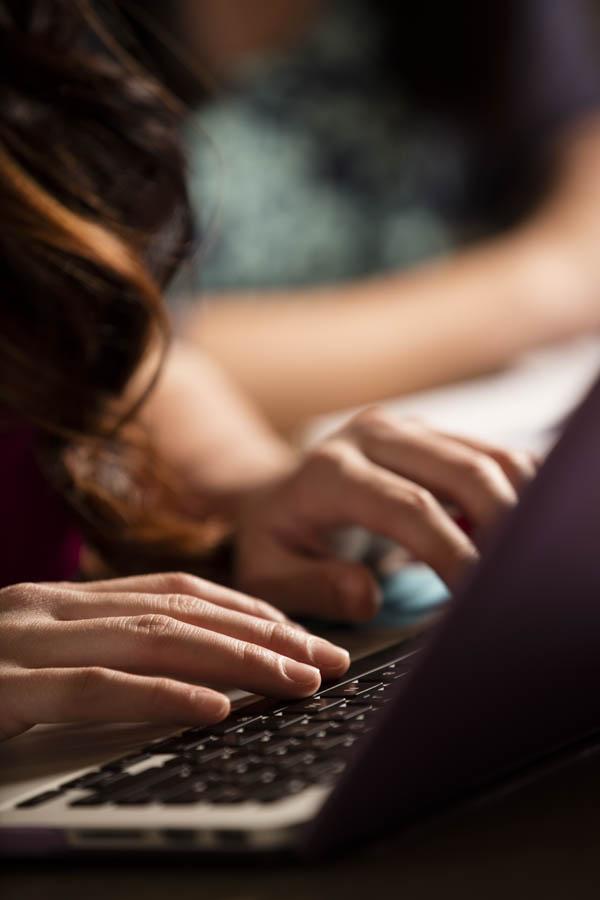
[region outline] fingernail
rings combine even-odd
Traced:
[[[348,666],[350,660],[348,652],[344,649],[336,646],[325,640],[320,638],[310,638],[308,646],[311,659],[314,664],[320,668],[333,669],[338,669]]]
[[[285,658],[283,662],[283,670],[286,676],[292,681],[298,684],[306,686],[311,685],[317,685],[320,681],[320,673],[317,668],[300,663],[293,659]]]

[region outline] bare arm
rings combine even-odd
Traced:
[[[414,423],[403,423],[373,409],[355,418],[348,426],[309,452],[298,455],[279,439],[210,362],[180,343],[175,345],[158,385],[142,413],[159,454],[183,477],[183,504],[199,523],[212,514],[226,514],[232,528],[236,584],[295,614],[308,613],[325,618],[363,620],[376,612],[378,590],[372,574],[361,564],[338,559],[336,536],[340,528],[353,524],[385,536],[411,550],[417,558],[431,565],[447,582],[454,582],[477,555],[477,544],[482,531],[516,501],[517,493],[533,472],[530,459],[440,434]],[[471,524],[473,540],[460,529],[437,498],[449,499]],[[205,572],[212,559],[201,558],[194,567]]]
[[[596,259],[600,220],[600,122],[593,118],[569,133],[558,148],[555,182],[544,203],[532,218],[510,233],[440,261],[405,272],[325,289],[264,294],[253,298],[221,297],[213,304],[209,298],[189,318],[185,335],[219,361],[279,429],[288,429],[311,416],[340,408],[371,402],[467,377],[507,364],[524,351],[597,327],[600,322],[600,272]]]
[[[193,510],[198,518],[216,513],[235,517],[239,499],[247,491],[288,471],[295,461],[295,455],[290,447],[276,434],[253,406],[210,359],[181,342],[176,342],[172,347],[157,386],[143,408],[141,417],[150,434],[157,453],[180,478],[186,489],[185,505]]]

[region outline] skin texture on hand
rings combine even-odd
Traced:
[[[306,632],[268,604],[189,575],[173,573],[83,584],[20,584],[0,590],[0,740],[14,736],[37,724],[72,722],[152,722],[174,724],[213,724],[225,718],[231,709],[227,696],[201,684],[207,683],[285,698],[307,697],[317,690],[323,677],[332,678],[341,675],[349,666],[348,652]]]
[[[505,451],[431,430],[419,422],[402,422],[377,409],[370,409],[353,418],[347,426],[307,454],[292,474],[250,496],[243,511],[238,532],[237,573],[239,584],[293,614],[303,614],[331,620],[366,621],[378,611],[379,593],[374,577],[365,566],[338,558],[332,540],[346,526],[359,526],[393,541],[408,549],[413,557],[428,564],[451,586],[478,557],[478,544],[482,534],[517,502],[519,491],[535,473],[535,464],[528,454]],[[451,504],[469,524],[469,535],[452,518],[445,504]]]

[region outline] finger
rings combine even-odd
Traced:
[[[77,584],[77,590],[91,594],[114,593],[167,594],[186,595],[210,602],[224,608],[237,611],[261,618],[295,625],[279,610],[259,599],[247,596],[239,592],[189,574],[176,572],[146,575]],[[48,587],[65,587],[60,584],[48,585]],[[74,588],[72,584],[66,587]]]
[[[540,466],[540,461],[535,454],[528,451],[499,448],[478,439],[468,438],[451,434],[445,434],[444,436],[460,444],[464,445],[493,459],[502,469],[518,493],[535,477]]]
[[[11,695],[17,699],[21,731],[36,724],[48,724],[70,722],[151,722],[181,724],[213,724],[224,719],[231,709],[228,698],[214,691],[168,679],[144,677],[99,667],[83,668],[51,668],[32,670],[20,669],[11,675]]]
[[[332,559],[318,560],[303,557],[291,550],[272,545],[266,558],[269,564],[263,564],[255,572],[250,559],[247,566],[242,563],[242,584],[257,592],[272,602],[281,603],[291,614],[301,614],[329,621],[359,623],[368,621],[376,615],[381,606],[381,592],[374,577],[365,566]]]
[[[330,446],[327,450],[327,458],[318,463],[324,465],[315,481],[320,490],[312,492],[310,512],[313,525],[329,529],[347,525],[358,525],[406,547],[415,558],[430,565],[448,584],[453,584],[464,574],[465,568],[477,558],[477,551],[467,536],[450,517],[430,492],[406,479],[376,465],[365,458],[359,449],[345,443],[333,453]],[[300,491],[306,485],[299,485]]]
[[[460,507],[475,526],[486,527],[496,521],[498,516],[516,504],[517,494],[511,481],[496,459],[486,453],[467,444],[429,430],[415,423],[408,426],[383,417],[377,427],[372,427],[362,435],[360,444],[367,457],[380,466],[415,481],[446,500],[451,500]]]
[[[234,638],[241,641],[249,642],[318,668],[329,678],[343,674],[349,666],[349,657],[346,651],[294,627],[286,621],[274,621],[251,616],[185,595],[101,594],[81,594],[78,603],[76,594],[71,593],[67,601],[57,599],[54,612],[56,617],[62,620],[75,620],[134,617],[152,614],[165,617],[170,617],[179,622]]]
[[[241,688],[254,693],[286,697],[307,696],[318,689],[321,678],[319,669],[290,657],[278,654],[264,647],[183,623],[168,616],[148,614],[140,616],[50,623],[44,634],[36,633],[28,644],[27,652],[35,660],[43,659],[48,667],[82,667],[93,665],[140,674],[175,676],[184,680]]]

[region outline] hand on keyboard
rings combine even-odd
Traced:
[[[349,666],[348,652],[310,635],[269,605],[188,575],[167,574],[83,584],[22,584],[0,590],[0,739],[13,736],[36,724],[67,722],[151,722],[210,724],[226,718],[230,703],[224,695],[197,684],[204,683],[241,688],[254,693],[287,698],[306,697],[318,690],[322,675],[328,679],[342,675]]]

